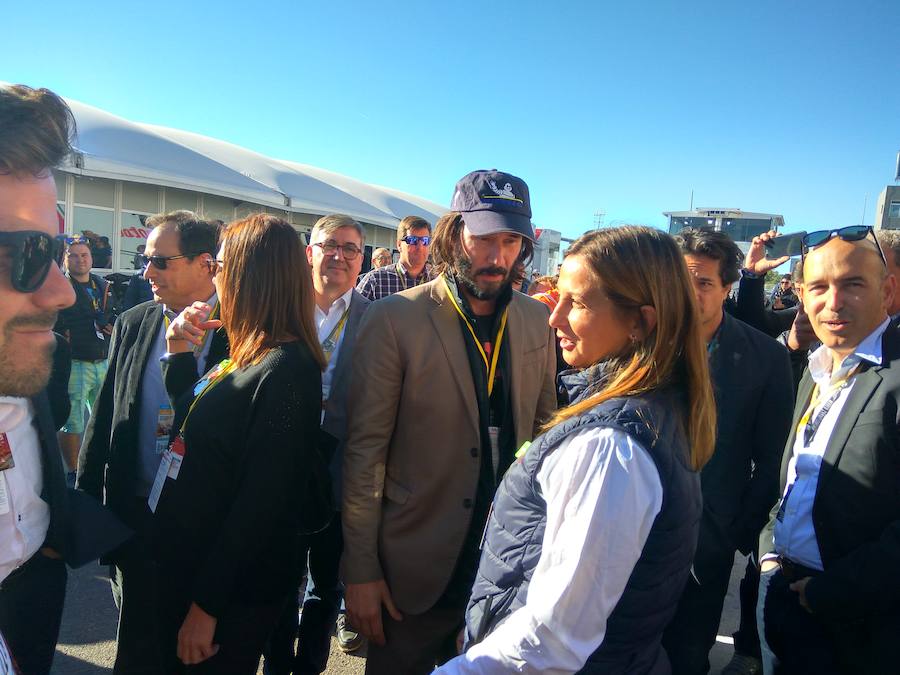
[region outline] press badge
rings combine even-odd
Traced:
[[[1,472],[14,467],[15,463],[12,456],[11,447],[6,433],[0,433],[0,472]]]
[[[152,487],[148,499],[148,505],[152,513],[155,513],[163,487],[169,471],[172,461],[171,451],[167,450],[162,455],[159,467]]]
[[[7,515],[10,511],[10,505],[6,483],[5,474],[0,471],[0,515]]]
[[[156,443],[155,447],[157,455],[162,455],[168,448],[172,428],[174,419],[174,409],[170,406],[164,405],[159,407],[156,434]]]

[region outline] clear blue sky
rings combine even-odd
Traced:
[[[897,0],[733,1],[449,2],[310,2],[291,0],[276,2],[4,2],[0,79],[44,87],[131,119],[185,129],[226,140],[277,157],[305,162],[448,204],[455,181],[471,169],[496,167],[521,176],[530,184],[535,222],[573,236],[591,227],[595,210],[605,210],[606,220],[664,225],[662,211],[688,209],[692,188],[695,206],[723,206],[784,214],[789,230],[858,223],[868,195],[866,221],[871,223],[878,192],[893,179],[896,154],[900,147],[900,4]]]

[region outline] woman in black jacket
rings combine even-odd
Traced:
[[[319,464],[316,447],[321,407],[321,373],[324,362],[313,323],[313,296],[310,271],[298,235],[288,223],[276,217],[258,214],[232,224],[223,232],[214,278],[222,320],[211,320],[212,307],[196,302],[172,322],[167,333],[166,386],[175,407],[172,442],[165,455],[149,502],[154,512],[154,547],[160,578],[160,633],[166,672],[255,673],[262,649],[288,595],[296,590],[296,534],[302,514],[301,500],[316,488]],[[216,364],[195,384],[195,350],[201,349],[206,331],[225,328],[230,342],[230,358]]]

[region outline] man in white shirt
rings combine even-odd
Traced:
[[[322,378],[322,432],[320,436],[320,449],[330,461],[336,510],[341,507],[341,468],[347,423],[346,401],[357,329],[370,301],[353,288],[360,271],[365,243],[365,231],[359,223],[346,215],[336,214],[321,218],[314,226],[306,252],[311,268],[316,303],[315,322],[327,365]],[[289,603],[267,650],[264,672],[268,675],[320,673],[326,669],[330,647],[330,636],[340,609],[343,593],[339,577],[339,565],[343,547],[341,518],[338,510],[327,527],[318,533],[300,536],[300,559],[305,562],[313,584],[304,603],[295,657],[292,643],[298,632],[297,604]],[[339,644],[344,651],[353,651],[361,646],[362,640],[340,616],[336,631]]]
[[[895,296],[896,283],[869,227],[856,226],[808,234],[800,297],[815,334],[823,344],[809,356],[809,368],[799,387],[793,430],[787,442],[781,470],[781,495],[760,538],[761,581],[757,614],[765,673],[814,672],[820,674],[895,673],[900,619],[900,486],[898,475],[900,404],[900,333],[889,323],[888,310]]]
[[[61,556],[65,554],[68,519],[68,503],[60,454],[44,391],[49,378],[56,341],[51,331],[60,310],[75,303],[74,292],[58,266],[62,259],[62,242],[58,240],[57,192],[50,170],[70,152],[69,138],[74,130],[74,118],[65,103],[52,92],[18,85],[0,88],[0,521],[0,630],[21,670],[29,675],[49,673],[59,631],[67,574]]]

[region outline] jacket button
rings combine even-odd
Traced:
[[[463,501],[463,507],[467,509],[468,509],[472,508],[473,502],[470,498],[465,498]]]
[[[475,446],[470,449],[470,453],[472,457],[477,457],[478,455],[478,450]]]

